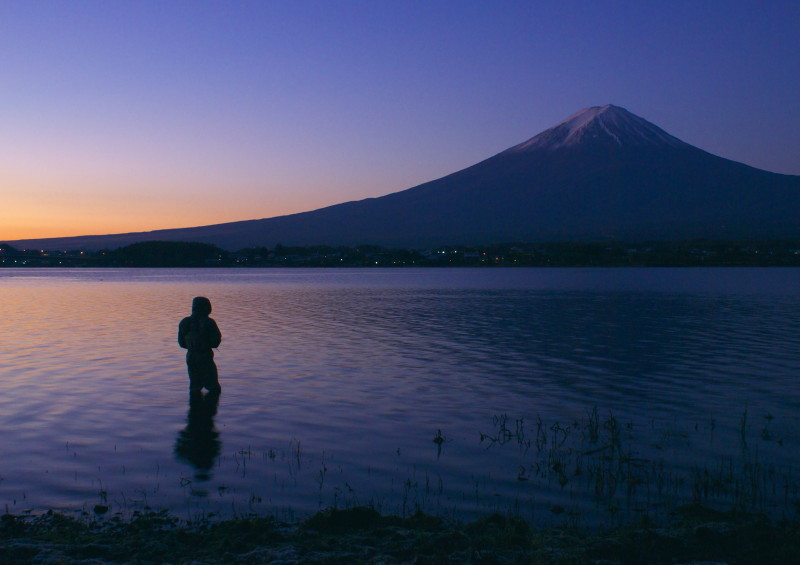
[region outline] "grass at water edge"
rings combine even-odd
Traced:
[[[416,564],[457,563],[625,564],[632,563],[664,564],[701,562],[779,564],[800,563],[800,520],[775,522],[760,515],[718,511],[694,504],[678,508],[665,526],[644,521],[607,531],[584,533],[568,528],[536,529],[521,519],[496,514],[471,522],[455,522],[421,513],[409,517],[383,516],[370,507],[322,510],[301,523],[285,523],[272,518],[251,518],[185,523],[165,512],[141,513],[130,518],[82,519],[51,512],[36,516],[3,515],[0,524],[0,563],[155,563],[189,564],[210,563],[371,563],[412,563]]]

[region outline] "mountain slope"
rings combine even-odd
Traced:
[[[623,108],[609,105],[585,109],[534,137],[473,166],[419,186],[385,196],[341,204],[299,214],[202,227],[116,235],[12,242],[15,246],[95,249],[154,239],[210,242],[229,249],[257,246],[326,244],[331,245],[377,244],[387,246],[415,247],[449,244],[474,244],[516,241],[624,239],[628,240],[704,238],[735,239],[760,239],[800,237],[800,177],[766,172],[710,154],[683,142]]]

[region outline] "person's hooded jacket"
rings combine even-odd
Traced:
[[[191,352],[211,352],[211,349],[219,346],[221,342],[221,333],[215,321],[209,317],[211,310],[211,303],[206,297],[195,297],[192,303],[192,315],[181,320],[179,325],[178,342],[181,347],[187,349]]]

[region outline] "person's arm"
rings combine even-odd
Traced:
[[[221,333],[216,323],[213,319],[209,319],[211,323],[210,334],[209,336],[212,348],[216,348],[220,345],[221,341]]]
[[[178,343],[181,348],[188,349],[185,341],[185,331],[186,321],[185,319],[180,322],[179,326],[178,337]]]

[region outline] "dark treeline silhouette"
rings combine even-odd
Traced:
[[[619,267],[696,266],[800,266],[800,240],[770,241],[732,241],[686,240],[669,242],[574,242],[510,243],[481,246],[443,246],[424,250],[387,248],[371,245],[351,247],[312,246],[298,247],[277,245],[273,248],[257,247],[230,252],[210,244],[194,242],[173,242],[153,241],[137,243],[113,250],[88,251],[61,251],[19,250],[7,244],[0,244],[0,267],[380,267],[499,266],[568,267],[591,266]]]
[[[220,262],[225,254],[223,250],[213,245],[194,242],[170,242],[150,241],[132,244],[112,251],[101,252],[102,263],[108,266],[123,267],[197,267]]]

